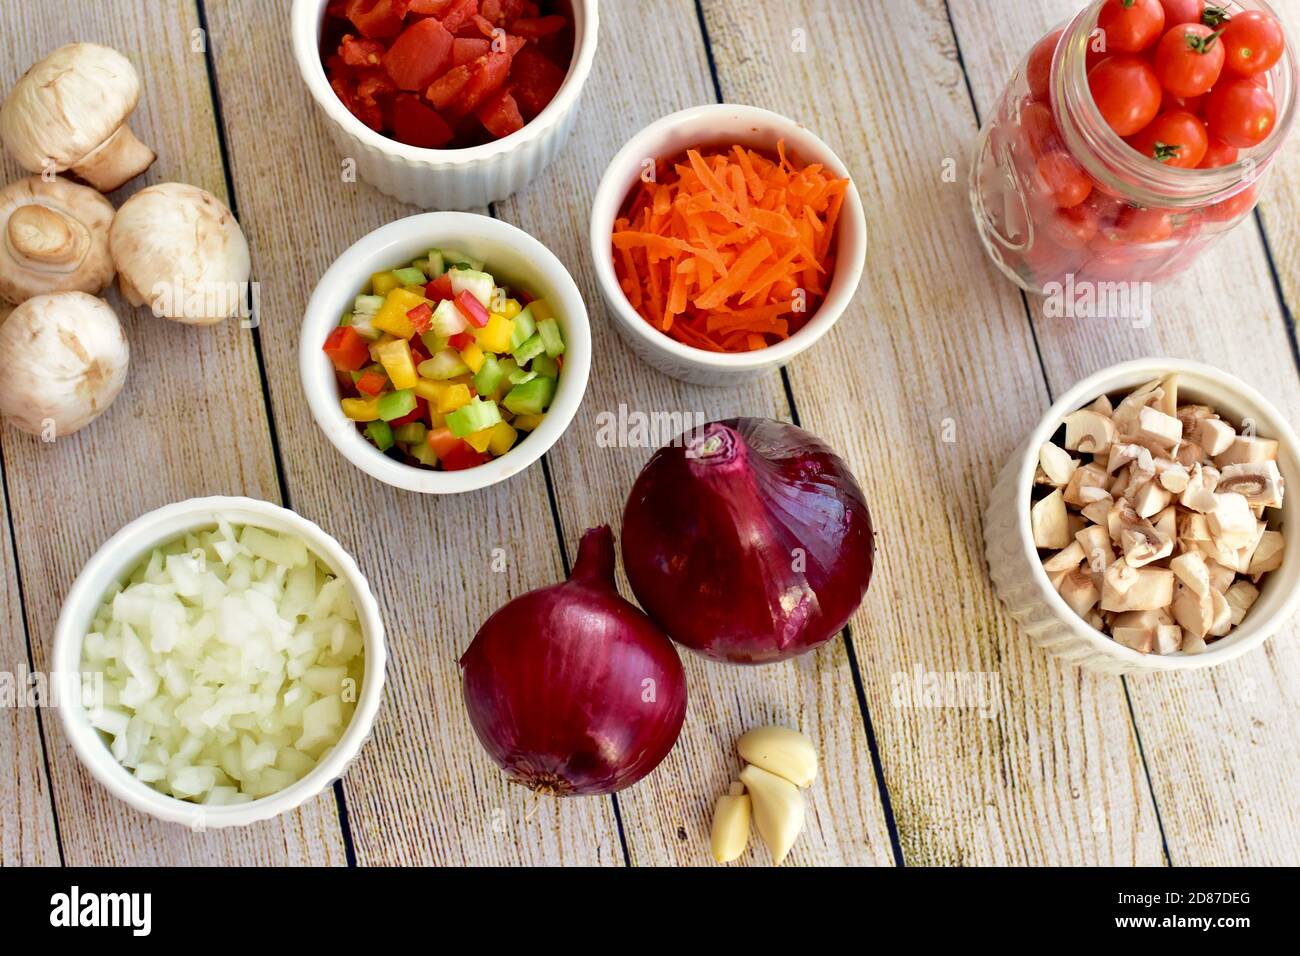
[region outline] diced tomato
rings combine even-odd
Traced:
[[[524,122],[516,101],[508,88],[503,88],[491,96],[481,105],[476,114],[487,130],[496,138],[502,138],[523,128]]]
[[[373,68],[358,72],[357,97],[368,103],[377,103],[381,100],[390,98],[398,92],[395,85],[385,71],[379,68]]]
[[[452,42],[452,35],[437,19],[430,18],[417,21],[403,31],[383,56],[383,66],[399,89],[414,91],[422,90],[446,69],[450,61]]]
[[[470,64],[464,64],[453,68],[434,81],[425,92],[425,96],[436,109],[448,109],[469,82],[471,69]]]
[[[503,85],[510,71],[513,54],[509,52],[494,52],[489,53],[475,61],[471,66],[471,75],[458,100],[454,105],[454,109],[460,116],[475,111],[484,100]]]
[[[455,33],[464,24],[478,13],[478,0],[452,0],[440,15],[442,25],[451,33]]]
[[[379,395],[387,387],[389,380],[386,374],[375,369],[371,369],[361,374],[355,383],[357,390],[371,396]]]
[[[475,26],[482,35],[490,40],[494,39],[498,28],[490,21],[486,18],[480,15],[475,15],[472,19]]]
[[[369,67],[378,66],[385,51],[383,43],[378,40],[356,38],[353,34],[346,34],[342,39],[339,49],[339,54],[344,64],[354,67]]]
[[[432,308],[426,301],[407,311],[406,315],[417,333],[421,333],[429,331],[432,314]]]
[[[323,349],[337,371],[356,371],[370,361],[369,349],[366,341],[352,326],[340,326],[331,331],[324,344]]]
[[[565,72],[537,50],[527,47],[518,52],[513,61],[511,75],[513,94],[524,117],[530,120],[538,115],[554,97],[564,82]]]
[[[427,283],[425,290],[425,297],[433,302],[440,302],[445,299],[454,299],[454,294],[449,276],[445,274]]]
[[[505,26],[511,21],[525,14],[525,3],[521,0],[482,0],[480,12],[487,19],[497,25]]]
[[[448,346],[460,352],[474,343],[474,336],[466,330],[448,337]]]
[[[442,12],[451,4],[452,0],[411,0],[409,7],[409,12],[420,15],[424,15],[441,16]]]
[[[371,38],[382,38],[395,36],[401,31],[409,0],[350,0],[347,6],[347,17],[364,37]]]
[[[427,106],[415,94],[403,93],[396,98],[392,115],[395,138],[406,144],[423,148],[441,148],[453,139],[453,130],[437,112]]]
[[[518,36],[530,39],[537,39],[560,32],[567,25],[567,20],[562,15],[550,15],[545,17],[516,19],[510,26],[510,32]]]
[[[397,419],[393,419],[388,424],[393,427],[414,422],[428,420],[428,405],[425,399],[416,397],[416,406],[410,413]]]
[[[489,52],[490,46],[490,40],[482,38],[458,38],[453,39],[452,54],[452,66],[456,67],[464,65]]]
[[[469,290],[465,288],[454,299],[457,308],[475,328],[483,328],[487,325],[489,317],[486,309]]]

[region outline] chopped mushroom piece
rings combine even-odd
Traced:
[[[56,176],[48,180],[33,175],[14,182],[0,190],[0,227],[4,228],[0,244],[0,297],[17,305],[36,295],[61,291],[100,292],[112,280],[113,268],[108,246],[109,228],[114,215],[113,207],[99,192]]]
[[[1238,580],[1223,594],[1231,610],[1231,623],[1234,627],[1240,624],[1259,596],[1259,590],[1252,584],[1244,580]]]
[[[1207,418],[1199,421],[1196,430],[1192,435],[1193,439],[1201,446],[1206,454],[1210,456],[1222,455],[1233,443],[1237,436],[1236,431],[1227,423],[1217,418]]]
[[[1039,457],[1040,467],[1051,483],[1058,487],[1066,485],[1079,465],[1079,460],[1070,456],[1068,452],[1051,442],[1046,442],[1041,446]]]
[[[1251,505],[1278,508],[1282,506],[1284,494],[1284,480],[1274,459],[1257,462],[1245,462],[1225,466],[1216,487],[1217,492],[1235,492],[1244,496]]]
[[[1164,510],[1169,504],[1173,497],[1172,493],[1153,480],[1142,485],[1133,495],[1132,504],[1138,515],[1144,518],[1149,518]]]
[[[1160,568],[1133,568],[1122,558],[1114,562],[1107,570],[1103,578],[1101,609],[1107,611],[1156,610],[1168,606],[1173,599],[1174,576],[1169,570]]]
[[[1031,511],[1031,522],[1036,548],[1056,550],[1064,548],[1070,543],[1070,539],[1065,502],[1061,491],[1057,489],[1033,505]]]
[[[1279,445],[1276,440],[1259,438],[1247,435],[1238,435],[1227,450],[1214,457],[1215,464],[1222,469],[1228,465],[1276,459]]]
[[[1237,573],[1233,568],[1225,566],[1214,560],[1207,560],[1206,563],[1211,589],[1223,592],[1228,588],[1235,579]]]
[[[70,171],[102,192],[110,192],[150,167],[156,154],[136,138],[126,124],[138,102],[140,91],[139,77],[130,62],[117,50],[91,43],[73,43],[57,49],[31,67],[14,86],[0,110],[0,135],[8,152],[25,169],[33,173]]]
[[[1089,464],[1075,469],[1065,486],[1063,494],[1066,503],[1080,508],[1110,495],[1108,489],[1112,483],[1110,475],[1102,468],[1094,464]]]
[[[1192,551],[1179,554],[1170,561],[1170,568],[1181,583],[1188,588],[1198,597],[1205,596],[1211,589],[1209,574],[1205,559],[1199,552]]]
[[[1065,444],[1067,449],[1086,453],[1103,454],[1107,452],[1115,437],[1116,431],[1114,422],[1109,418],[1097,412],[1084,409],[1067,416],[1064,421],[1066,432]]]
[[[1157,462],[1157,475],[1161,486],[1174,495],[1180,495],[1186,490],[1190,477],[1188,469],[1183,464],[1173,461],[1163,460],[1165,464],[1160,461]]]
[[[1209,631],[1213,621],[1213,607],[1211,595],[1217,592],[1208,591],[1204,594],[1197,594],[1188,587],[1180,585],[1173,600],[1171,610],[1178,624],[1190,633],[1203,639]]]
[[[1223,593],[1217,590],[1211,590],[1210,594],[1212,609],[1212,622],[1209,630],[1209,634],[1216,637],[1226,636],[1232,628],[1232,610]]]
[[[1091,609],[1095,607],[1100,597],[1100,593],[1093,575],[1086,567],[1081,566],[1070,571],[1059,583],[1058,590],[1063,600],[1081,617],[1085,617]]]
[[[1252,557],[1246,573],[1250,575],[1257,583],[1262,575],[1280,568],[1283,556],[1284,544],[1284,536],[1278,531],[1266,530],[1262,535],[1259,543]]]
[[[1055,554],[1043,561],[1043,567],[1047,572],[1052,573],[1074,569],[1084,562],[1085,554],[1082,546],[1076,541],[1071,541],[1069,545]]]
[[[1246,498],[1242,495],[1234,492],[1221,493],[1215,492],[1214,497],[1214,507],[1206,513],[1211,532],[1216,542],[1220,547],[1235,550],[1251,546],[1257,542],[1259,535],[1257,528],[1257,522]]]
[[[1175,653],[1180,650],[1183,642],[1183,630],[1178,624],[1159,624],[1155,632],[1155,653],[1163,655]]]
[[[1076,543],[1080,545],[1090,570],[1094,573],[1102,573],[1115,559],[1110,537],[1106,529],[1100,525],[1092,524],[1075,534]]]
[[[1182,440],[1182,424],[1175,416],[1167,415],[1153,407],[1144,407],[1139,410],[1138,421],[1138,437],[1140,442],[1148,447],[1154,447],[1159,450],[1172,452]]]

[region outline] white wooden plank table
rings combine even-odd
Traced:
[[[969,219],[964,179],[970,143],[1015,63],[1037,37],[1076,8],[1071,0],[1009,6],[1004,0],[758,0],[604,0],[598,53],[575,135],[552,166],[525,191],[484,211],[534,233],[564,261],[585,295],[593,324],[592,382],[576,421],[540,465],[495,488],[444,501],[398,492],[361,475],[322,439],[304,405],[297,376],[298,325],[314,280],[358,236],[416,210],[339,176],[339,158],[291,59],[285,0],[75,1],[0,8],[0,87],[8,87],[37,53],[74,39],[102,41],[129,54],[146,85],[133,128],[160,153],[154,169],[111,199],[171,178],[199,184],[229,201],[247,232],[262,299],[258,328],[184,329],[131,310],[114,294],[134,349],[128,387],[109,413],[83,433],[49,444],[1,429],[0,670],[43,669],[62,597],[92,550],[127,521],[163,503],[207,493],[245,494],[287,504],[333,533],[367,573],[386,619],[392,661],[376,733],[340,784],[292,815],[244,830],[200,834],[158,824],[118,804],[79,767],[52,713],[15,708],[0,714],[0,863],[705,865],[711,801],[736,771],[734,737],[757,722],[797,723],[817,740],[824,766],[792,864],[1300,864],[1300,801],[1286,774],[1300,763],[1300,635],[1294,623],[1262,650],[1209,672],[1167,677],[1096,678],[1059,665],[1028,644],[990,591],[978,517],[996,471],[1057,393],[1096,368],[1132,356],[1164,354],[1204,359],[1254,382],[1294,419],[1300,407],[1294,316],[1300,296],[1300,139],[1283,151],[1261,209],[1197,268],[1159,290],[1150,329],[1047,318],[988,264]],[[461,707],[456,659],[486,616],[513,594],[561,579],[583,528],[618,521],[629,485],[650,452],[597,446],[597,415],[619,408],[771,416],[799,422],[843,453],[864,486],[877,528],[878,562],[869,596],[840,639],[799,660],[760,669],[728,669],[685,654],[691,705],[680,743],[656,773],[612,799],[536,800],[503,779],[479,748]],[[665,378],[641,363],[614,334],[585,248],[589,205],[606,162],[633,132],[671,110],[722,99],[768,107],[806,122],[846,160],[865,201],[872,240],[860,295],[832,333],[780,375],[743,388],[703,389]],[[989,711],[903,707],[894,687],[911,674],[985,674],[997,691]],[[1300,0],[1280,0],[1289,29],[1300,36]],[[492,548],[506,550],[506,573],[491,570]]]

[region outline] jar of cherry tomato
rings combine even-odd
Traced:
[[[1049,283],[1092,281],[1157,281],[1177,274],[1253,210],[1262,178],[1292,123],[1297,82],[1295,60],[1277,18],[1262,0],[1242,0],[1218,6],[1201,0],[1098,0],[1041,39],[1018,67],[980,133],[974,149],[970,183],[974,219],[993,262],[1022,288],[1039,293]]]

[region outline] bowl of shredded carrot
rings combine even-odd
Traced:
[[[641,357],[669,375],[701,384],[726,385],[763,374],[783,365],[816,342],[844,312],[856,290],[865,260],[866,230],[861,201],[843,163],[823,141],[792,120],[756,107],[720,104],[683,110],[653,123],[627,143],[607,168],[593,203],[591,246],[599,282],[621,334]]]

